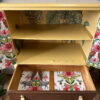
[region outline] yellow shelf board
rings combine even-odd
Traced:
[[[68,2],[64,2],[56,3],[58,2],[52,3],[54,2],[48,3],[46,3],[46,0],[44,3],[40,3],[40,1],[40,0],[39,1],[39,2],[35,3],[37,2],[33,3],[8,3],[10,2],[6,3],[8,2],[2,3],[0,3],[0,10],[100,10],[100,5],[99,1],[94,3],[90,3],[92,2],[88,3],[87,2],[85,3],[86,2],[82,3],[76,2],[77,3]]]
[[[29,47],[23,48],[20,52],[18,56],[17,55],[18,64],[38,64],[49,65],[47,64],[52,65],[86,65],[85,56],[80,45],[78,44],[73,43],[63,44],[55,43],[57,44],[52,43],[54,44],[50,43],[43,43],[41,44],[33,44]]]
[[[69,25],[23,25],[19,27],[21,28],[14,30],[14,31],[11,36],[12,36],[12,39],[18,39],[33,40],[91,40],[92,38],[91,34],[89,32],[83,25],[79,24],[73,24],[75,25],[71,24],[67,24]]]

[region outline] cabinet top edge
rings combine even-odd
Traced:
[[[48,4],[44,3],[43,4],[39,3],[41,4],[29,3],[25,4],[27,3],[0,3],[0,10],[100,10],[100,4],[95,3],[95,4],[90,3],[92,4],[64,4],[50,3],[46,3]]]

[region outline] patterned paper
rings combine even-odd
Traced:
[[[25,70],[23,73],[22,71],[22,74],[19,85],[18,90],[26,90],[31,86],[28,86],[22,83],[26,82],[30,82],[32,79],[33,73],[29,71],[26,72]]]
[[[80,11],[25,11],[25,14],[27,18],[31,24],[81,24],[82,20],[82,12]]]
[[[58,72],[54,72],[54,77],[55,87],[54,85],[55,90],[66,91],[82,91],[86,89],[82,78],[81,72],[65,72],[62,71]]]
[[[18,85],[18,90],[29,90],[34,91],[45,90],[49,90],[49,72],[48,71],[38,72],[40,71],[35,72],[29,71],[23,71],[22,76],[20,80],[19,87]]]
[[[100,20],[99,18],[98,24],[95,35],[93,43],[89,57],[87,65],[88,63],[88,66],[92,66],[92,67],[100,69]]]
[[[0,70],[6,69],[12,67],[13,67],[13,66],[16,62],[16,56],[15,58],[13,47],[14,49],[13,45],[10,35],[10,33],[8,29],[7,23],[5,15],[3,11],[0,11]]]

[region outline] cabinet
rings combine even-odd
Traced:
[[[4,10],[7,19],[12,40],[15,42],[15,41],[20,42],[18,43],[22,45],[21,46],[18,50],[18,45],[15,45],[15,52],[17,56],[17,67],[16,67],[11,81],[8,90],[11,100],[18,100],[22,99],[29,100],[35,99],[33,100],[41,100],[39,99],[49,100],[53,99],[58,100],[65,100],[63,99],[70,100],[93,100],[96,96],[96,90],[86,65],[88,57],[91,47],[93,39],[96,29],[98,20],[100,16],[100,5],[99,1],[94,0],[90,1],[85,1],[80,0],[80,3],[78,0],[74,1],[70,0],[66,1],[65,0],[61,1],[60,0],[56,1],[40,1],[30,1],[32,0],[24,1],[25,0],[17,1],[13,1],[9,0],[5,0],[4,2],[0,4],[0,9]],[[82,12],[82,23],[80,24],[53,24],[55,25],[49,24],[41,24],[33,25],[26,21],[25,15],[24,14],[25,10],[44,10],[49,11],[60,10],[64,11],[77,10]],[[17,90],[21,75],[22,71],[35,71],[33,70],[46,71],[50,71],[50,90],[48,91],[29,91]],[[54,81],[53,72],[56,71],[78,71],[82,73],[82,76],[86,87],[86,91],[65,91],[67,92],[59,91],[55,91],[54,88]],[[85,25],[85,21],[86,22],[90,23],[87,25]],[[70,43],[67,41],[71,41]],[[53,2],[53,4],[50,3]]]

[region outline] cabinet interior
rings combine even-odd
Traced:
[[[83,16],[82,19],[82,23],[80,24],[58,24],[54,25],[50,24],[30,24],[30,23],[26,16],[24,11],[6,11],[6,16],[8,21],[9,27],[11,34],[12,39],[19,42],[19,44],[26,45],[22,47],[24,48],[20,48],[18,58],[20,64],[51,64],[78,65],[85,65],[86,63],[91,46],[92,42],[92,38],[94,37],[95,32],[97,23],[99,16],[99,12],[97,11],[82,11]],[[88,26],[84,26],[84,22],[86,22],[87,20],[89,24]],[[34,40],[38,40],[38,42],[36,42],[34,44]],[[34,46],[38,44],[40,46]],[[20,46],[18,45],[17,47],[19,48]],[[44,42],[44,43],[42,42],[43,40]],[[54,43],[51,42],[53,41]],[[29,58],[28,60],[26,59]],[[13,19],[12,17],[13,15]],[[77,59],[75,59],[76,57]],[[58,56],[60,57],[57,57]],[[78,55],[78,58],[77,57]]]
[[[99,11],[81,11],[82,13],[82,22],[79,24],[31,24],[28,19],[25,15],[25,11],[5,11],[11,35],[12,40],[14,41],[15,47],[15,52],[17,55],[18,63],[21,64],[45,64],[43,65],[50,64],[54,65],[52,64],[59,65],[57,64],[64,65],[86,65],[86,61],[87,61],[90,50],[92,43],[93,37],[94,37],[100,13]],[[41,20],[44,21],[45,21],[45,19]]]
[[[96,28],[99,17],[100,12],[98,11],[79,11],[82,12],[82,23],[73,25],[74,24],[68,25],[70,24],[64,25],[66,24],[62,25],[63,24],[59,25],[47,25],[47,24],[45,25],[41,24],[43,25],[38,24],[33,25],[29,24],[31,23],[27,17],[27,15],[25,15],[25,11],[5,11],[6,16],[8,20],[10,30],[12,34],[12,38],[15,39],[26,39],[30,40],[28,39],[35,40],[33,39],[42,40],[91,40],[92,37],[93,39],[95,32]],[[90,24],[84,27],[84,23],[87,22]],[[45,19],[44,20],[42,16],[42,21],[46,20]],[[52,36],[53,32],[55,37]],[[49,34],[51,30],[52,34]],[[37,36],[38,33],[39,36]],[[64,37],[65,35],[66,37],[66,38]],[[34,17],[33,15],[31,16]],[[36,18],[32,18],[34,19]],[[62,31],[62,35],[61,33]],[[71,35],[70,33],[71,31]],[[75,31],[75,35],[74,33]],[[24,37],[23,35],[24,33]],[[79,33],[79,37],[78,35]],[[45,16],[45,13],[44,14]],[[37,31],[37,34],[36,33]],[[27,35],[28,34],[30,35]],[[45,37],[42,37],[43,36]]]

